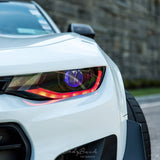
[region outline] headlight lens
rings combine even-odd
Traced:
[[[5,92],[5,93],[12,94],[26,98],[37,100],[58,99],[63,99],[80,95],[88,94],[97,90],[101,83],[104,75],[105,69],[105,67],[92,67],[94,68],[77,69],[62,71],[43,73],[29,75],[19,76],[14,76],[12,80]]]

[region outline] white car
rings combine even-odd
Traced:
[[[73,24],[69,26],[68,33],[61,33],[56,25],[42,8],[34,2],[29,3],[23,2],[17,2],[1,0],[0,3],[0,160],[104,160],[151,160],[150,143],[148,128],[143,113],[135,99],[126,91],[125,91],[121,75],[117,67],[113,62],[94,40],[94,31],[89,25]]]

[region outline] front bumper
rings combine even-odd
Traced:
[[[0,137],[1,135],[0,144],[0,159],[3,160],[20,160],[24,159],[26,160],[30,160],[31,149],[30,144],[27,138],[24,133],[18,125],[11,123],[7,123],[9,124],[1,124],[0,127]],[[56,160],[82,160],[80,159],[87,160],[116,160],[117,156],[117,139],[116,135],[112,135],[106,137],[84,145],[79,147],[77,147],[64,153],[63,153],[56,158]],[[133,121],[128,120],[127,123],[127,134],[126,147],[124,156],[123,160],[129,160],[127,159],[134,160],[144,160],[146,159],[143,140],[142,139],[142,135],[141,126],[137,123]]]

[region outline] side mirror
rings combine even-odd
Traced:
[[[92,38],[93,38],[95,37],[95,33],[92,27],[88,25],[84,24],[79,24],[73,23],[71,24],[70,24],[68,28],[68,32],[74,32],[79,34],[85,36]]]

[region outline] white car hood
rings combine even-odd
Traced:
[[[75,38],[74,37],[68,34],[53,34],[47,35],[31,36],[22,36],[10,35],[6,35],[0,34],[0,50],[5,50],[19,48],[29,47],[33,47],[35,45],[37,46],[41,44],[45,45],[49,45],[55,43],[71,39]]]
[[[0,76],[16,75],[36,73],[42,72],[46,72],[62,70],[78,68],[84,68],[98,66],[105,66],[106,62],[97,45],[94,40],[80,36],[77,34],[69,33],[71,34],[61,34],[46,36],[36,37],[32,38],[20,37],[22,38],[14,37],[0,37]]]

